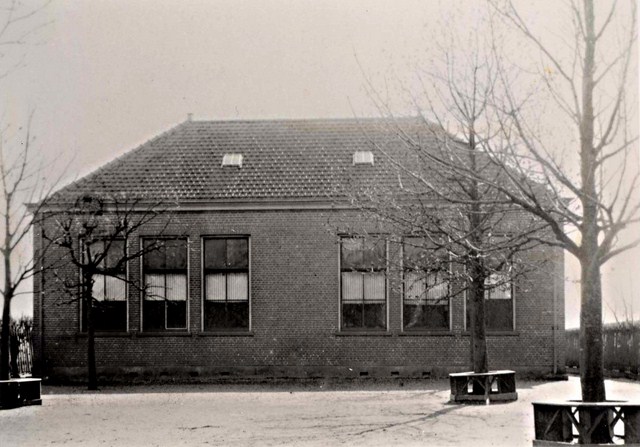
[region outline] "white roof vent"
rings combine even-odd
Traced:
[[[372,152],[373,151],[356,151],[353,155],[353,163],[354,165],[363,164],[368,164],[373,165],[374,163],[374,156]]]
[[[233,153],[226,153],[228,154],[224,154],[222,161],[222,166],[236,166],[240,168],[242,167],[243,158],[243,154]]]

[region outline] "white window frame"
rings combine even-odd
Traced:
[[[431,328],[427,328],[411,330],[406,330],[404,324],[404,309],[406,294],[405,272],[406,272],[404,264],[405,256],[404,257],[405,243],[405,239],[413,236],[411,236],[401,238],[400,262],[402,277],[402,292],[400,316],[401,330],[403,332],[409,333],[418,332],[451,332],[453,327],[453,319],[452,298],[451,294],[452,288],[451,278],[447,282],[448,304],[448,328],[445,330],[440,330]],[[451,255],[448,251],[447,256],[449,260],[448,267],[450,278],[453,276]]]
[[[247,286],[249,314],[248,328],[247,331],[239,332],[238,333],[252,332],[252,319],[253,315],[252,310],[252,237],[248,234],[228,234],[222,233],[220,234],[204,235],[200,237],[200,254],[201,302],[200,329],[203,333],[205,330],[204,320],[205,316],[204,308],[206,299],[206,283],[204,262],[205,250],[205,240],[219,238],[223,239],[228,238],[246,238],[248,246],[248,282]],[[214,331],[215,332],[225,332],[224,330]]]
[[[355,238],[366,239],[366,236],[355,235],[353,234],[343,233],[337,235],[338,239],[337,249],[338,257],[338,267],[337,271],[338,275],[338,324],[339,332],[352,333],[363,332],[382,333],[386,333],[390,331],[389,324],[390,311],[389,300],[389,242],[385,237],[385,266],[384,270],[385,282],[385,329],[362,328],[344,329],[342,323],[342,306],[343,302],[342,297],[342,243],[343,239]],[[372,238],[383,236],[382,234],[368,234]]]
[[[190,257],[190,237],[164,235],[160,236],[156,235],[140,235],[138,239],[140,250],[144,250],[144,240],[186,240],[186,260],[187,264],[186,271],[186,328],[171,328],[167,329],[166,304],[165,305],[165,331],[169,334],[173,332],[190,332],[191,328],[190,321],[190,298],[191,294],[190,281],[191,274]],[[144,304],[146,292],[144,290],[140,293],[139,304],[140,313],[139,322],[139,331],[144,333]],[[144,259],[145,253],[139,257],[139,269],[142,286],[145,287],[146,277],[146,273],[144,269]]]

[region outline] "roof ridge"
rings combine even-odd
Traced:
[[[254,123],[299,122],[347,122],[372,121],[389,122],[389,117],[328,117],[290,118],[253,118],[237,119],[233,118],[229,119],[224,118],[216,119],[194,119],[185,122],[194,124],[201,123]],[[398,117],[394,117],[393,120],[415,120],[421,118],[418,116],[402,116]]]

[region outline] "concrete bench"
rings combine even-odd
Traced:
[[[488,403],[491,401],[513,401],[517,400],[517,396],[515,378],[515,371],[507,370],[498,370],[485,373],[466,372],[449,374],[451,389],[450,402],[483,402]]]

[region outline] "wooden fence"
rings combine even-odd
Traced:
[[[603,333],[604,363],[605,370],[612,373],[621,373],[630,375],[637,378],[640,377],[640,325],[622,324],[618,324],[610,326],[605,326]],[[579,367],[579,329],[566,330],[566,365],[569,367]]]

